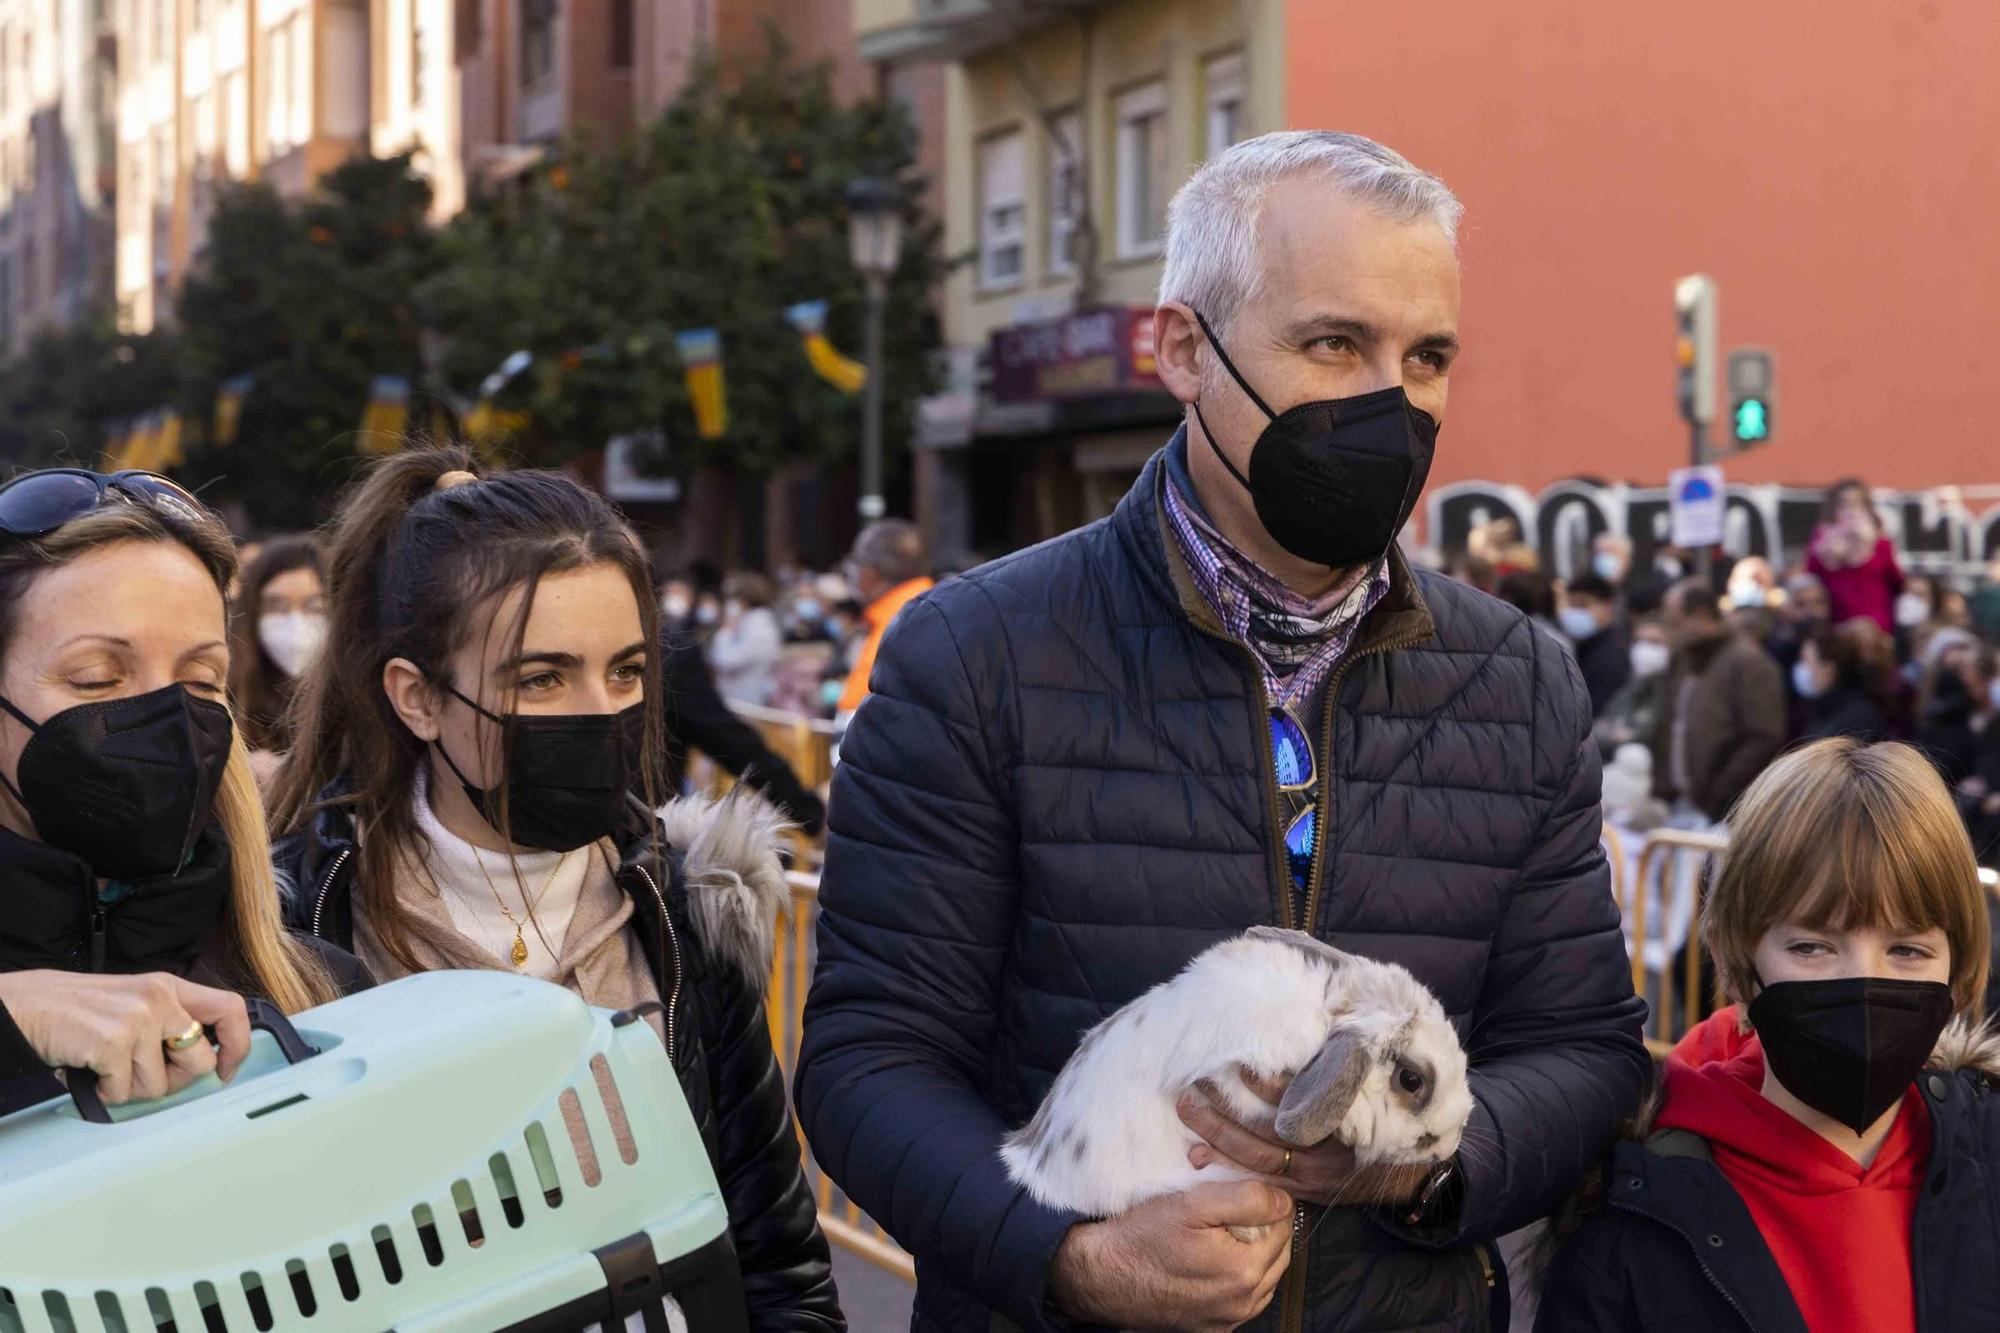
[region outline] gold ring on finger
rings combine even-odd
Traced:
[[[199,1043],[205,1035],[203,1025],[197,1020],[191,1022],[187,1029],[175,1036],[165,1040],[164,1044],[169,1051],[178,1053],[191,1049]]]
[[[1293,1159],[1293,1149],[1286,1147],[1283,1160],[1278,1172],[1279,1176],[1288,1176],[1290,1167]]]

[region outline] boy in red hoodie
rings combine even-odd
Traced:
[[[1558,1254],[1543,1291],[1538,1332],[1755,1329],[1759,1333],[1910,1333],[2000,1327],[2000,1198],[1986,1181],[2000,1161],[2000,1099],[1988,1091],[2000,1054],[1974,1026],[1988,959],[1987,915],[1975,863],[1949,793],[1926,760],[1908,747],[1832,740],[1781,757],[1745,794],[1730,820],[1731,844],[1704,910],[1704,937],[1729,1006],[1687,1035],[1666,1061],[1659,1113],[1641,1140],[1617,1144],[1596,1207]]]

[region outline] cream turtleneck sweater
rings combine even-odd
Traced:
[[[561,980],[560,956],[580,898],[588,887],[593,894],[618,895],[607,860],[599,847],[590,845],[567,852],[527,851],[512,855],[479,848],[447,829],[434,813],[421,772],[412,807],[416,824],[426,843],[424,864],[442,899],[453,927],[498,970],[513,970],[512,955],[517,921],[529,956],[521,973],[552,981]]]

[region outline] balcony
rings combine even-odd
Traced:
[[[855,27],[862,58],[879,63],[961,59],[995,48],[1023,34],[1052,23],[1067,14],[1093,6],[1101,0],[855,0]]]

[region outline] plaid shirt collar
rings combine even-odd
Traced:
[[[1345,657],[1363,620],[1389,592],[1391,580],[1386,560],[1377,564],[1368,576],[1356,578],[1346,596],[1317,629],[1322,635],[1287,672],[1273,658],[1272,649],[1260,643],[1252,628],[1258,613],[1296,625],[1301,622],[1296,596],[1227,541],[1199,512],[1194,501],[1182,493],[1179,468],[1169,464],[1163,490],[1168,525],[1196,587],[1231,638],[1244,646],[1256,661],[1269,703],[1289,709],[1311,698]]]

